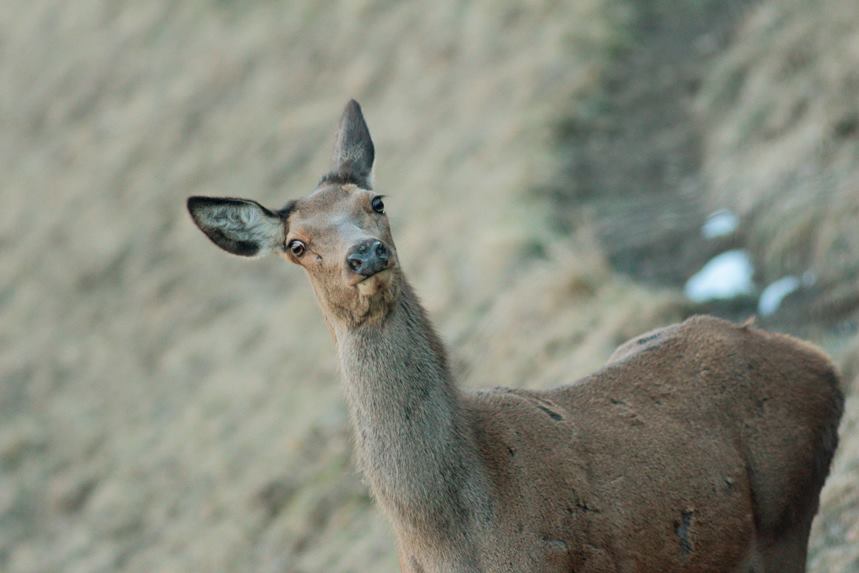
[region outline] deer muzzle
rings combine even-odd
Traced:
[[[347,267],[353,272],[363,277],[369,277],[388,268],[390,262],[391,256],[389,249],[380,241],[376,239],[370,239],[361,242],[353,246],[349,251],[346,258]]]

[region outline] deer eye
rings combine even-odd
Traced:
[[[289,242],[288,247],[292,254],[297,257],[301,257],[304,253],[306,249],[305,245],[302,241],[298,240],[293,240]]]
[[[372,199],[371,204],[372,209],[377,213],[384,214],[384,204],[382,200],[382,196],[377,196]]]

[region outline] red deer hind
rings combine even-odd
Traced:
[[[809,530],[836,445],[843,400],[836,371],[826,355],[812,345],[790,337],[703,316],[648,333],[621,346],[603,369],[573,384],[543,391],[496,388],[466,393],[455,386],[443,346],[402,271],[381,196],[373,191],[371,177],[375,149],[358,103],[350,101],[340,121],[331,170],[311,194],[274,211],[247,199],[191,197],[187,206],[195,223],[216,245],[233,254],[251,258],[274,253],[305,269],[337,346],[360,466],[374,495],[396,531],[402,570],[413,572],[804,572]]]

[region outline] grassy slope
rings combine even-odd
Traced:
[[[792,0],[766,3],[751,13],[731,48],[720,59],[703,84],[696,106],[704,123],[705,175],[713,203],[734,208],[747,219],[749,245],[759,262],[761,278],[765,283],[786,275],[812,271],[817,277],[817,285],[802,319],[836,323],[859,311],[859,225],[859,104],[859,14],[854,3],[843,0],[825,0],[819,4]]]

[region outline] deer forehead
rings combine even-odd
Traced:
[[[373,193],[353,185],[322,187],[297,203],[289,219],[289,237],[322,242],[338,243],[358,239],[376,231],[378,226],[368,211]]]

